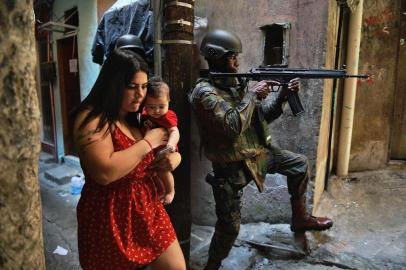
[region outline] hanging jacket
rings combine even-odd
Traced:
[[[150,64],[153,59],[153,18],[149,0],[119,0],[106,11],[103,15],[96,32],[91,50],[94,62],[102,65],[105,59],[114,48],[117,38],[126,34],[133,34],[139,37],[143,43],[147,60]]]

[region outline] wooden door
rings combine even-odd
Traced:
[[[394,110],[391,134],[391,142],[390,159],[394,160],[406,160],[406,75],[405,77],[406,71],[406,0],[401,0],[400,19],[400,28],[398,57],[397,76],[397,84],[394,102]]]
[[[72,36],[70,37],[64,38],[57,41],[59,81],[60,86],[61,98],[62,120],[63,128],[64,146],[65,154],[74,155],[76,154],[73,143],[73,138],[72,133],[74,120],[70,115],[71,111],[80,104],[80,92],[79,73],[78,60],[76,36]]]

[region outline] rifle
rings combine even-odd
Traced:
[[[251,79],[255,81],[268,80],[273,80],[277,81],[281,84],[276,91],[278,91],[280,87],[287,87],[290,80],[295,78],[308,79],[326,79],[330,78],[334,79],[345,78],[368,78],[368,75],[364,74],[357,74],[353,75],[347,74],[346,68],[340,69],[314,69],[292,68],[278,67],[278,68],[266,66],[264,67],[252,68],[248,73],[228,73],[210,72],[209,74],[211,78],[220,78],[231,77]],[[288,102],[294,116],[300,115],[305,111],[299,97],[297,92],[293,92],[288,95]]]

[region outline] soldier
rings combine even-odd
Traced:
[[[146,61],[146,59],[145,50],[141,40],[138,36],[131,34],[127,34],[121,36],[117,39],[115,44],[115,48],[128,49],[132,50],[137,53]]]
[[[201,141],[206,156],[212,163],[214,174],[208,174],[206,181],[211,184],[216,205],[217,220],[209,251],[209,257],[205,270],[211,270],[219,268],[223,259],[227,257],[239,232],[241,217],[241,199],[244,187],[253,179],[260,193],[264,188],[264,178],[266,173],[278,173],[287,176],[288,190],[290,194],[292,210],[291,231],[296,232],[303,232],[309,230],[327,230],[333,225],[332,219],[315,217],[307,213],[305,193],[309,176],[308,160],[305,156],[277,148],[271,144],[271,138],[267,124],[282,115],[284,104],[290,91],[299,91],[299,79],[290,80],[288,87],[280,91],[273,101],[263,99],[269,94],[271,85],[280,85],[275,81],[262,81],[249,88],[244,80],[238,80],[234,78],[222,78],[216,79],[200,78],[194,88],[189,95],[189,101],[197,117]],[[210,32],[204,37],[201,44],[200,51],[208,63],[209,71],[220,72],[238,72],[238,54],[242,52],[241,40],[234,34],[227,31],[218,29]]]
[[[141,40],[138,36],[131,34],[126,34],[121,36],[116,40],[114,49],[125,49],[130,50],[138,54],[148,65],[148,76],[153,76],[153,63],[150,56],[147,56],[144,46]]]

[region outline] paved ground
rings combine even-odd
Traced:
[[[77,247],[76,230],[77,226],[76,219],[76,205],[79,199],[79,195],[70,195],[70,183],[63,179],[64,184],[57,184],[54,178],[51,180],[45,176],[45,172],[49,172],[58,168],[64,168],[59,165],[49,161],[49,156],[42,154],[40,160],[40,185],[43,215],[43,232],[45,251],[46,267],[50,270],[75,270],[80,269],[78,257]],[[60,255],[54,252],[59,247],[67,251],[67,255]],[[59,175],[55,175],[60,180],[67,177],[62,177]]]
[[[296,234],[291,233],[287,224],[278,224],[272,225],[264,223],[244,224],[229,257],[223,263],[222,270],[254,270],[269,269],[288,270],[299,269],[303,270],[368,269],[390,269],[397,270],[406,269],[406,181],[406,165],[390,166],[383,170],[351,174],[347,179],[334,178],[329,181],[329,189],[323,196],[317,214],[334,217],[335,225],[329,232]],[[69,177],[79,172],[78,168],[71,164],[67,167],[51,162],[50,157],[42,153],[40,160],[40,178],[43,213],[43,227],[47,269],[56,270],[80,269],[78,261],[76,234],[76,215],[75,210],[79,195],[70,195]],[[193,225],[191,240],[191,269],[201,270],[207,257],[208,244],[214,228],[209,227]]]

